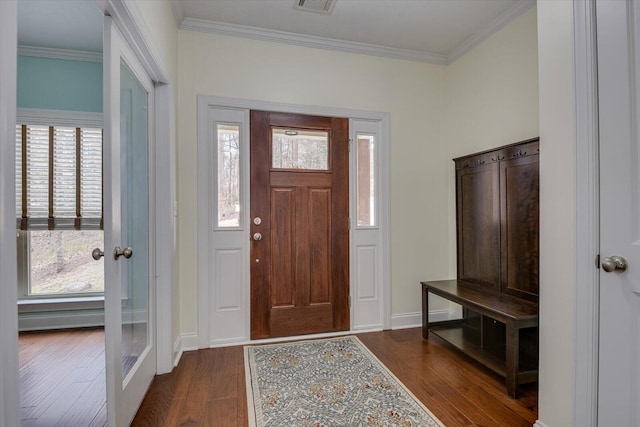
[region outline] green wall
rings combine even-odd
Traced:
[[[102,63],[55,59],[25,56],[18,56],[18,83],[17,104],[18,108],[25,108],[76,111],[91,112],[103,112],[103,76]]]

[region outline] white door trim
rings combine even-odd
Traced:
[[[598,146],[598,94],[595,15],[595,2],[585,2],[581,0],[574,0],[574,54],[576,150],[576,263],[576,291],[574,397],[574,425],[578,426],[593,427],[597,425],[598,361],[599,301],[599,271],[595,266],[595,258],[599,251],[599,189],[598,176],[599,165]]]
[[[122,33],[124,38],[155,84],[154,96],[155,120],[155,175],[156,247],[155,253],[156,259],[156,314],[157,374],[170,373],[174,365],[173,342],[173,329],[174,317],[172,299],[173,278],[176,257],[175,220],[177,212],[175,177],[175,144],[173,83],[166,66],[157,52],[151,36],[146,29],[146,24],[133,0],[95,0],[103,12],[111,17]]]
[[[17,268],[15,221],[16,210],[15,179],[15,155],[16,97],[17,77],[16,73],[17,55],[17,1],[0,1],[0,142],[0,216],[0,270],[2,274],[0,289],[0,359],[0,426],[19,426],[19,394],[17,320]]]
[[[383,329],[391,329],[391,284],[390,261],[390,113],[293,104],[202,95],[198,95],[198,207],[197,212],[198,246],[198,348],[210,348],[209,311],[211,274],[210,262],[210,232],[213,228],[209,214],[212,201],[209,189],[210,184],[208,172],[209,134],[209,110],[214,108],[225,109],[255,110],[338,117],[375,121],[379,121],[381,125],[379,155],[380,159],[379,196],[380,226],[382,230],[381,259],[383,260],[382,295],[383,300],[382,307]],[[248,340],[250,322],[248,321],[249,307],[247,301],[247,324],[246,337],[238,337],[238,340]],[[249,204],[245,202],[244,212],[249,212]],[[350,256],[354,255],[351,241],[350,246]],[[247,299],[251,292],[246,288]]]

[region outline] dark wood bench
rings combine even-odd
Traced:
[[[538,367],[538,330],[538,303],[496,291],[489,287],[460,280],[446,280],[422,282],[422,295],[423,337],[428,340],[429,332],[441,338],[453,346],[498,374],[506,378],[506,387],[509,395],[515,399],[517,385],[537,381]],[[429,322],[428,317],[429,297],[430,293],[462,305],[464,314],[461,319],[433,322]]]

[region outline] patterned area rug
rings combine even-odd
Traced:
[[[245,346],[245,363],[249,418],[249,425],[255,427],[281,427],[388,426],[444,426],[354,335],[336,338],[257,346]]]

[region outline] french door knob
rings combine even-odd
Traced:
[[[602,267],[605,272],[613,272],[615,271],[620,272],[625,272],[628,266],[627,260],[620,256],[612,256],[610,257],[605,257],[601,263]]]
[[[131,258],[133,254],[132,248],[131,247],[127,247],[123,249],[122,249],[118,246],[116,246],[114,250],[114,257],[116,260],[121,256],[123,256],[127,259]]]
[[[253,239],[256,241],[260,241],[262,238],[262,234],[258,232],[257,232],[253,234]]]
[[[104,256],[104,252],[98,248],[94,248],[92,252],[92,258],[97,261],[98,260],[102,257]]]

